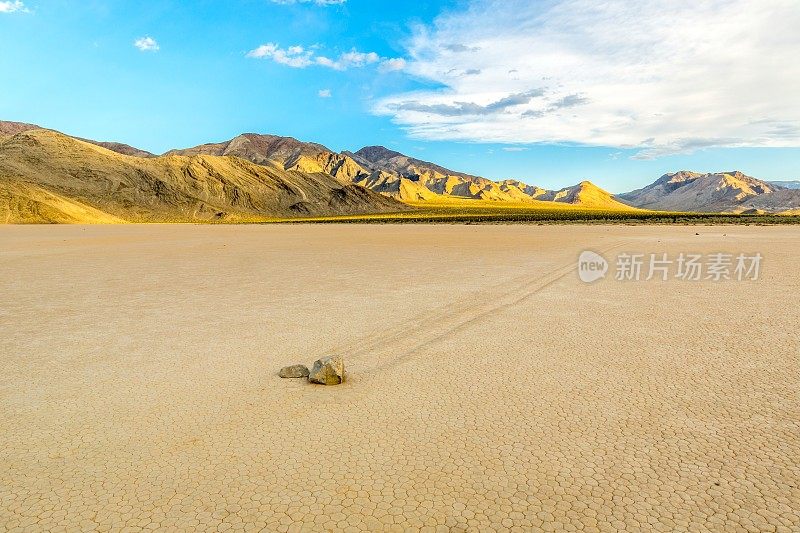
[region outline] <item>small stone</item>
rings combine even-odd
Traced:
[[[294,365],[285,367],[280,370],[279,375],[282,378],[303,378],[309,376],[309,369],[305,365],[301,365],[297,364],[299,365]]]
[[[320,359],[315,362],[309,376],[309,382],[326,385],[337,385],[345,382],[345,373],[344,364],[342,356],[336,355]]]

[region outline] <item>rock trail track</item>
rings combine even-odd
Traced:
[[[522,275],[499,284],[471,292],[465,296],[414,316],[396,324],[388,331],[369,336],[347,345],[333,347],[332,353],[346,357],[350,368],[361,373],[381,371],[402,364],[406,359],[440,341],[444,340],[490,316],[525,301],[568,275],[576,273],[577,259],[536,276]],[[617,250],[633,243],[630,239],[599,249],[601,255]]]

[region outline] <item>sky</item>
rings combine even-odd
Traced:
[[[321,143],[338,152],[377,144],[457,170],[497,179],[514,178],[548,188],[560,188],[588,179],[615,193],[646,185],[665,173],[681,170],[708,172],[739,170],[765,180],[800,180],[800,4],[795,0],[475,0],[230,0],[133,2],[94,0],[0,0],[0,119],[29,122],[77,136],[125,143],[157,153],[231,138],[243,132],[270,133]]]

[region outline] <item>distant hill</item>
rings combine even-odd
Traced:
[[[0,140],[0,220],[9,223],[85,222],[252,221],[276,217],[323,216],[401,211],[409,209],[401,203],[353,184],[343,184],[329,174],[318,172],[307,173],[258,165],[240,158],[208,155],[147,157],[129,156],[49,130],[30,129]]]
[[[345,153],[370,173],[358,179],[358,183],[373,190],[391,195],[404,201],[417,202],[436,201],[441,202],[449,199],[469,199],[512,203],[551,202],[567,203],[581,207],[618,210],[631,209],[628,205],[616,201],[611,194],[587,182],[558,191],[550,191],[516,180],[495,181],[482,177],[448,169],[437,164],[414,158],[381,146],[369,146],[352,153]]]
[[[80,138],[76,139],[93,144],[123,155],[138,157],[146,157],[144,158],[157,157],[153,153],[133,147],[124,143],[114,142],[97,141]]]
[[[0,136],[12,136],[22,132],[31,130],[36,129],[40,129],[40,127],[32,124],[18,122],[6,121],[0,121]]]
[[[800,209],[800,190],[796,189],[781,189],[769,194],[756,195],[748,198],[732,211],[737,212],[745,212],[751,210],[767,213],[788,214],[796,214]]]
[[[402,200],[409,201],[439,199],[450,197],[497,201],[515,202],[531,200],[526,194],[516,195],[508,190],[503,190],[499,183],[485,178],[451,170],[430,162],[419,160],[381,146],[370,146],[361,149],[354,153],[348,153],[355,161],[370,172],[369,176],[361,179],[359,183],[371,188],[378,182],[381,192],[389,191]]]
[[[777,185],[748,176],[738,171],[702,174],[688,171],[682,171],[664,175],[647,187],[617,196],[620,200],[636,207],[655,210],[709,212],[743,212],[754,210],[769,212],[782,212],[800,207],[800,191],[789,190]]]
[[[140,157],[156,157],[152,153],[118,142],[109,142],[97,141],[76,137],[77,139],[100,146],[121,154]],[[0,138],[11,136],[24,132],[43,128],[37,125],[25,123],[6,121],[0,121]]]
[[[793,181],[770,181],[769,183],[776,186],[785,188],[790,189],[800,189],[800,180]]]
[[[437,179],[447,177],[458,177],[464,180],[479,183],[490,180],[465,173],[453,171],[436,164],[413,158],[381,146],[369,146],[358,150],[354,155],[354,159],[370,170],[378,169],[393,172],[405,177],[412,177]]]
[[[192,148],[168,151],[166,155],[200,155],[233,156],[248,160],[259,165],[265,165],[289,171],[297,171],[305,173],[325,173],[335,177],[343,183],[351,183],[357,177],[367,172],[346,155],[336,153],[319,144],[302,142],[290,137],[285,137],[247,133],[225,142],[200,145]]]
[[[583,181],[577,185],[556,191],[548,191],[536,198],[543,201],[550,201],[594,208],[611,209],[625,209],[630,207],[618,201],[611,194],[588,181]]]

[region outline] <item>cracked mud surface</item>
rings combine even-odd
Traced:
[[[379,531],[539,531],[800,531],[800,308],[799,231],[789,227],[327,226],[242,226],[0,227],[0,530]],[[578,254],[586,248],[601,252],[761,252],[764,256],[762,279],[756,282],[579,282],[574,268]],[[339,353],[345,356],[349,381],[337,387],[318,387],[276,376],[282,366]]]

